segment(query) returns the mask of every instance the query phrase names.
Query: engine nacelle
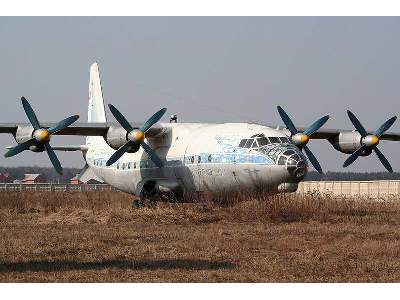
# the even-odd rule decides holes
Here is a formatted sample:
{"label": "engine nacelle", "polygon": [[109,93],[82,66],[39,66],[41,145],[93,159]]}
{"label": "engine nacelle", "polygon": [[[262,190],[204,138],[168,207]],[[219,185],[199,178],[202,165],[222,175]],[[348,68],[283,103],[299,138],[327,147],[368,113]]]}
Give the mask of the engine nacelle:
{"label": "engine nacelle", "polygon": [[[14,132],[14,137],[17,143],[20,144],[32,139],[34,130],[32,126],[18,126],[18,127],[15,133]],[[44,151],[44,146],[40,145],[33,145],[28,149],[34,152],[40,152]]]}
{"label": "engine nacelle", "polygon": [[14,133],[14,137],[17,143],[20,144],[29,140],[32,139],[34,130],[32,126],[18,126],[16,132]]}
{"label": "engine nacelle", "polygon": [[127,138],[127,133],[125,129],[119,126],[110,126],[110,127],[107,132],[106,139],[107,144],[112,148],[116,150],[120,148],[122,146],[127,143],[128,139]]}
{"label": "engine nacelle", "polygon": [[343,153],[351,154],[362,146],[361,141],[361,136],[359,132],[355,131],[353,132],[341,132],[333,138],[329,139],[329,141],[333,146],[335,149]]}

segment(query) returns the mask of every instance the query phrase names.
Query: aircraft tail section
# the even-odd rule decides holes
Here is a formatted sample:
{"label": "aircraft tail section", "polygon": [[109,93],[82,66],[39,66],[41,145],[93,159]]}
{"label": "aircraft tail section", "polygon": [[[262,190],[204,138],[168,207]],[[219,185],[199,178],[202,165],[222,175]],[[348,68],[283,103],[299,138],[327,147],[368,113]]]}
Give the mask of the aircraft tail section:
{"label": "aircraft tail section", "polygon": [[90,180],[94,180],[100,182],[105,182],[100,178],[98,177],[88,165],[87,163],[78,175],[78,178],[81,182],[86,183],[90,181]]}
{"label": "aircraft tail section", "polygon": [[105,112],[103,95],[102,90],[100,77],[99,68],[97,63],[93,63],[90,68],[89,94],[88,115],[88,123],[97,123],[106,122],[106,116]]}
{"label": "aircraft tail section", "polygon": [[[106,116],[103,96],[100,75],[99,68],[97,63],[93,63],[90,68],[89,92],[88,115],[88,123],[102,123],[106,122]],[[100,143],[104,141],[102,137],[86,137],[86,144]]]}

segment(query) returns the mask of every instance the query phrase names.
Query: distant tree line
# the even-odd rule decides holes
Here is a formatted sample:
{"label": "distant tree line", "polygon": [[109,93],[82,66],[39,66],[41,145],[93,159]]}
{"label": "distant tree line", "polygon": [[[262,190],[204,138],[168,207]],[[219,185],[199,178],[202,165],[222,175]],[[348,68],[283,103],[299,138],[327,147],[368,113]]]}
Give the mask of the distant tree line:
{"label": "distant tree line", "polygon": [[320,174],[314,171],[309,172],[304,181],[358,181],[381,180],[400,180],[400,172],[388,173],[390,172],[373,172],[369,173],[363,172],[364,173],[352,172],[331,172],[329,171],[324,174]]}
{"label": "distant tree line", "polygon": [[9,173],[12,179],[16,179],[20,180],[24,178],[24,174],[30,173],[33,174],[41,174],[45,181],[55,183],[59,182],[62,183],[67,183],[73,177],[79,173],[81,169],[75,168],[63,168],[63,175],[61,176],[56,173],[53,168],[41,167],[34,166],[32,167],[0,167],[0,173],[7,172]]}

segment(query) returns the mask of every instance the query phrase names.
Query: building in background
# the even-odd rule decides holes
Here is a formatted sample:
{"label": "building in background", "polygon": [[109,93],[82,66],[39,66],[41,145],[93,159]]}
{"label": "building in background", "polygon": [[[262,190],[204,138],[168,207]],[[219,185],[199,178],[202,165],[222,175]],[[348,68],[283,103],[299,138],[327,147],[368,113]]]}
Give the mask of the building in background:
{"label": "building in background", "polygon": [[44,183],[45,181],[45,180],[41,174],[24,174],[24,179],[22,179],[21,183],[26,184],[31,184]]}
{"label": "building in background", "polygon": [[82,182],[81,182],[79,178],[79,174],[77,174],[77,175],[70,179],[70,184],[74,184],[75,185],[84,183]]}

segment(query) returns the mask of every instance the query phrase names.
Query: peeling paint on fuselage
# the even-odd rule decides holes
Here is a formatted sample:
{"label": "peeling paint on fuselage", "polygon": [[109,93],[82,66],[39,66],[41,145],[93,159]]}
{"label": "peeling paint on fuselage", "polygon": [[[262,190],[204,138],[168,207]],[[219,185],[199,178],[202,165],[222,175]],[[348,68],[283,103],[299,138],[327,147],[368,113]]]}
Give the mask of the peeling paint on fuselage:
{"label": "peeling paint on fuselage", "polygon": [[[259,185],[267,186],[275,191],[280,183],[293,182],[293,177],[284,166],[277,164],[277,157],[268,155],[255,149],[239,148],[238,146],[241,139],[248,138],[256,134],[263,134],[267,137],[286,137],[284,132],[260,125],[243,123],[206,124],[198,123],[169,123],[161,125],[165,128],[165,133],[161,137],[148,138],[147,141],[165,163],[164,167],[158,168],[150,161],[146,153],[141,149],[135,153],[125,153],[118,162],[109,167],[104,164],[115,151],[107,145],[102,138],[93,140],[86,155],[86,161],[98,177],[116,188],[129,193],[135,193],[136,187],[142,180],[150,178],[157,179],[164,179],[180,182],[188,192],[235,190],[244,188],[251,189]],[[297,149],[291,144],[276,144],[268,146],[271,153],[282,153],[287,147]]]}

